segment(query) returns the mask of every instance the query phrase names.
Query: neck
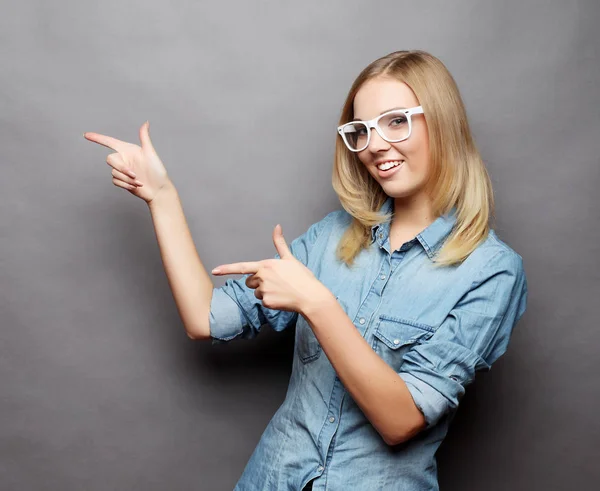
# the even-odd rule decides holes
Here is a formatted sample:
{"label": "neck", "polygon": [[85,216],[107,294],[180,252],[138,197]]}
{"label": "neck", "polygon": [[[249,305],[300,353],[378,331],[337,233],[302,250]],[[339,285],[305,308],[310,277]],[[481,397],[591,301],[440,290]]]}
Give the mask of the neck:
{"label": "neck", "polygon": [[394,198],[394,216],[392,220],[392,226],[395,230],[399,228],[406,229],[417,230],[417,233],[423,230],[433,222],[436,218],[433,213],[430,201],[424,197]]}

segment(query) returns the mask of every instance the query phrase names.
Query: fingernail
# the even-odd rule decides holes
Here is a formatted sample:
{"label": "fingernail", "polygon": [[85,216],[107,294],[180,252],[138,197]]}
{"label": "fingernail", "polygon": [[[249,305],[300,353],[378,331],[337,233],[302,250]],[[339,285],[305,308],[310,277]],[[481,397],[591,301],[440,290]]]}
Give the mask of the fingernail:
{"label": "fingernail", "polygon": [[141,181],[137,180],[136,179],[135,184],[138,186],[143,186],[143,183]]}
{"label": "fingernail", "polygon": [[133,178],[134,180],[137,177],[135,173],[132,171],[128,171],[129,176]]}
{"label": "fingernail", "polygon": [[213,274],[217,274],[221,272],[222,271],[218,268],[214,268],[212,271]]}

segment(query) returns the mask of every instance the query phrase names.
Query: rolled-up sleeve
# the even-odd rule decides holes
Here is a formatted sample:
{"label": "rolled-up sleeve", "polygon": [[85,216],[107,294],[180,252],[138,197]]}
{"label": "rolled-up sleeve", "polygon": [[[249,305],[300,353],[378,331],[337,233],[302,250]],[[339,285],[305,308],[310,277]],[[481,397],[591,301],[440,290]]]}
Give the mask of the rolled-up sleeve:
{"label": "rolled-up sleeve", "polygon": [[511,251],[502,251],[495,254],[481,271],[478,279],[474,281],[470,289],[450,312],[431,338],[420,344],[415,344],[404,356],[399,374],[406,384],[416,405],[424,415],[427,429],[436,424],[442,416],[456,409],[465,391],[465,387],[473,381],[478,370],[490,370],[493,363],[506,352],[513,328],[526,310],[527,284],[521,256]]}
{"label": "rolled-up sleeve", "polygon": [[[227,279],[222,287],[214,288],[209,319],[212,344],[220,344],[236,338],[251,339],[257,336],[263,324],[268,324],[276,331],[280,331],[295,323],[298,313],[267,308],[262,303],[254,294],[254,289],[249,288],[245,283],[250,274],[237,279]],[[331,212],[319,221],[311,225],[306,232],[292,241],[289,246],[293,256],[309,268],[309,259],[319,254],[318,240],[322,231],[333,217],[335,212]],[[275,254],[274,259],[280,259],[279,254]]]}

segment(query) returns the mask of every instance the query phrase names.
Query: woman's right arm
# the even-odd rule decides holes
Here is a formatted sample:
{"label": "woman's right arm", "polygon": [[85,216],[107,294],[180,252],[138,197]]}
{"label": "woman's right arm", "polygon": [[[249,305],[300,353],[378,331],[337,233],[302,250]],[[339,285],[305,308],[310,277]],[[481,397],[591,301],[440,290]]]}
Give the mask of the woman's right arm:
{"label": "woman's right arm", "polygon": [[106,162],[112,169],[113,184],[126,190],[147,203],[151,213],[163,263],[176,304],[188,336],[193,339],[210,339],[210,322],[209,318],[213,291],[213,283],[199,258],[185,218],[179,196],[168,175],[165,167],[153,146],[149,133],[149,122],[145,122],[139,129],[140,145],[125,142],[109,136],[91,132],[84,133],[84,137],[88,140],[102,145],[115,151],[107,157]]}
{"label": "woman's right arm", "polygon": [[214,286],[211,278],[200,260],[184,215],[183,208],[176,189],[170,181],[150,203],[148,203],[165,271],[181,318],[188,336],[192,339],[210,339],[209,317],[212,294]]}

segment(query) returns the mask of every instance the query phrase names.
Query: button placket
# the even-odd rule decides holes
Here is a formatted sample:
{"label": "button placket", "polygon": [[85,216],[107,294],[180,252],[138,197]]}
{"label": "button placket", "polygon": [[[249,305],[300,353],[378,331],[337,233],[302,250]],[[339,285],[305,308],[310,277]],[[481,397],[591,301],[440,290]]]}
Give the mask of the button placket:
{"label": "button placket", "polygon": [[[368,295],[363,304],[357,313],[354,321],[355,323],[358,317],[358,325],[363,326],[367,325],[364,332],[361,333],[365,340],[368,336],[369,324],[368,325],[367,320],[371,321],[374,312],[377,312],[381,304],[382,297],[386,284],[389,279],[391,272],[391,266],[389,257],[384,257],[378,274],[374,279]],[[387,266],[388,274],[384,271]]]}
{"label": "button placket", "polygon": [[381,269],[378,278],[381,282],[382,283],[380,289],[380,295],[383,296],[384,291],[387,284],[386,280],[391,276],[391,263],[387,274],[385,272],[381,271],[385,267],[385,263]]}

